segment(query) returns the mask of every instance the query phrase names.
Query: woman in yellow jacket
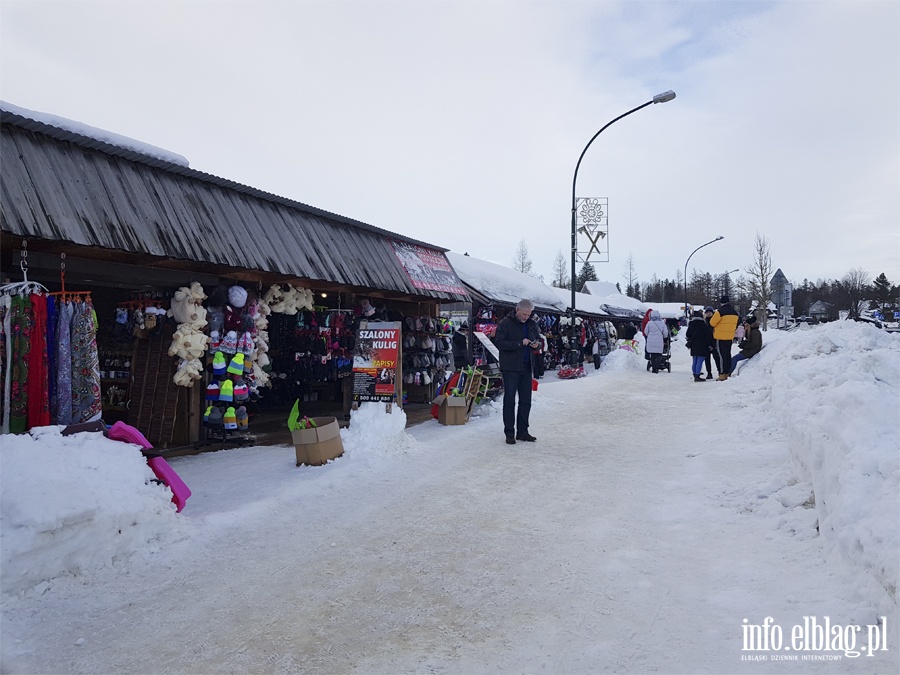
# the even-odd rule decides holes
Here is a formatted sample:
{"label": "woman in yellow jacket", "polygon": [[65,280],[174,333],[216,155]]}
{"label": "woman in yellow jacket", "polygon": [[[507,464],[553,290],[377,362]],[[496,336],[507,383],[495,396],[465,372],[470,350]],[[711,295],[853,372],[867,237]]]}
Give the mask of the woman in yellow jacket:
{"label": "woman in yellow jacket", "polygon": [[728,296],[722,296],[719,301],[719,308],[710,319],[709,324],[713,329],[713,337],[715,341],[717,350],[721,360],[721,372],[717,380],[722,381],[727,380],[731,372],[731,348],[739,320],[739,316],[730,303]]}

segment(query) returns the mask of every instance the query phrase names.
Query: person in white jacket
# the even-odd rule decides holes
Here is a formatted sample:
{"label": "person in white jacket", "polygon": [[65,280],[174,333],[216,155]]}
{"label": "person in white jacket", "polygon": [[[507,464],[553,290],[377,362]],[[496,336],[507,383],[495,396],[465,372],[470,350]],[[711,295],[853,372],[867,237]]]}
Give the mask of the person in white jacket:
{"label": "person in white jacket", "polygon": [[652,373],[659,373],[661,356],[665,350],[665,342],[669,337],[669,333],[668,328],[665,323],[660,317],[660,313],[656,310],[651,310],[650,316],[650,320],[646,325],[643,332],[646,339],[646,350],[650,358]]}

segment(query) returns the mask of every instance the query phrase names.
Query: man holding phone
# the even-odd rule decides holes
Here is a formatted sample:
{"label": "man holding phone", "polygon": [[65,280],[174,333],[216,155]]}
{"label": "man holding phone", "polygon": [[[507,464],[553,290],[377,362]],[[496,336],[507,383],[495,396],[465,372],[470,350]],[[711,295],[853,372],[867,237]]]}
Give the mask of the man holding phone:
{"label": "man holding phone", "polygon": [[[535,306],[529,299],[521,299],[517,305],[515,311],[507,315],[498,325],[493,340],[500,353],[499,365],[502,375],[504,391],[503,406],[504,430],[507,444],[515,444],[517,440],[532,442],[536,441],[536,437],[530,435],[528,430],[532,391],[532,350],[541,344],[540,332],[536,322],[531,317]],[[516,398],[518,394],[518,410],[516,410]]]}

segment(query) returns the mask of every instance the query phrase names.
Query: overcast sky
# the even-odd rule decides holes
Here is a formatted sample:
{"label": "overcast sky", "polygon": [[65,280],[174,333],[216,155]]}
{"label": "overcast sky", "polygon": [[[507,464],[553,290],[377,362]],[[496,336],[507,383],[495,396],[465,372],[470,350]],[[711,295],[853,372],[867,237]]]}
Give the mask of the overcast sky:
{"label": "overcast sky", "polygon": [[736,2],[288,1],[66,2],[0,0],[0,99],[121,134],[186,156],[192,167],[456,251],[510,266],[519,242],[524,238],[537,271],[549,281],[556,252],[569,256],[571,190],[575,165],[585,144],[606,123],[668,89],[678,92],[675,101],[644,108],[606,129],[586,153],[578,175],[577,196],[609,198],[609,262],[596,264],[599,279],[623,282],[625,260],[632,253],[639,279],[674,278],[693,249],[721,234],[726,238],[696,253],[688,267],[717,274],[750,265],[756,232],[770,239],[773,262],[792,282],[840,277],[856,266],[900,283],[900,1]]}

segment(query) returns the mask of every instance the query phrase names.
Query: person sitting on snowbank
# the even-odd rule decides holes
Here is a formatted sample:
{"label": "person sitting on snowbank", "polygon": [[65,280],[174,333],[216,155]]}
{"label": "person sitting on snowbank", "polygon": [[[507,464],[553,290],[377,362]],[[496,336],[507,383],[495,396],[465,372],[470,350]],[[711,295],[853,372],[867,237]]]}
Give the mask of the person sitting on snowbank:
{"label": "person sitting on snowbank", "polygon": [[732,360],[732,369],[731,374],[737,377],[737,364],[742,361],[748,360],[757,354],[761,350],[763,345],[761,333],[759,329],[759,319],[754,315],[750,315],[744,321],[745,334],[739,345],[741,351]]}

